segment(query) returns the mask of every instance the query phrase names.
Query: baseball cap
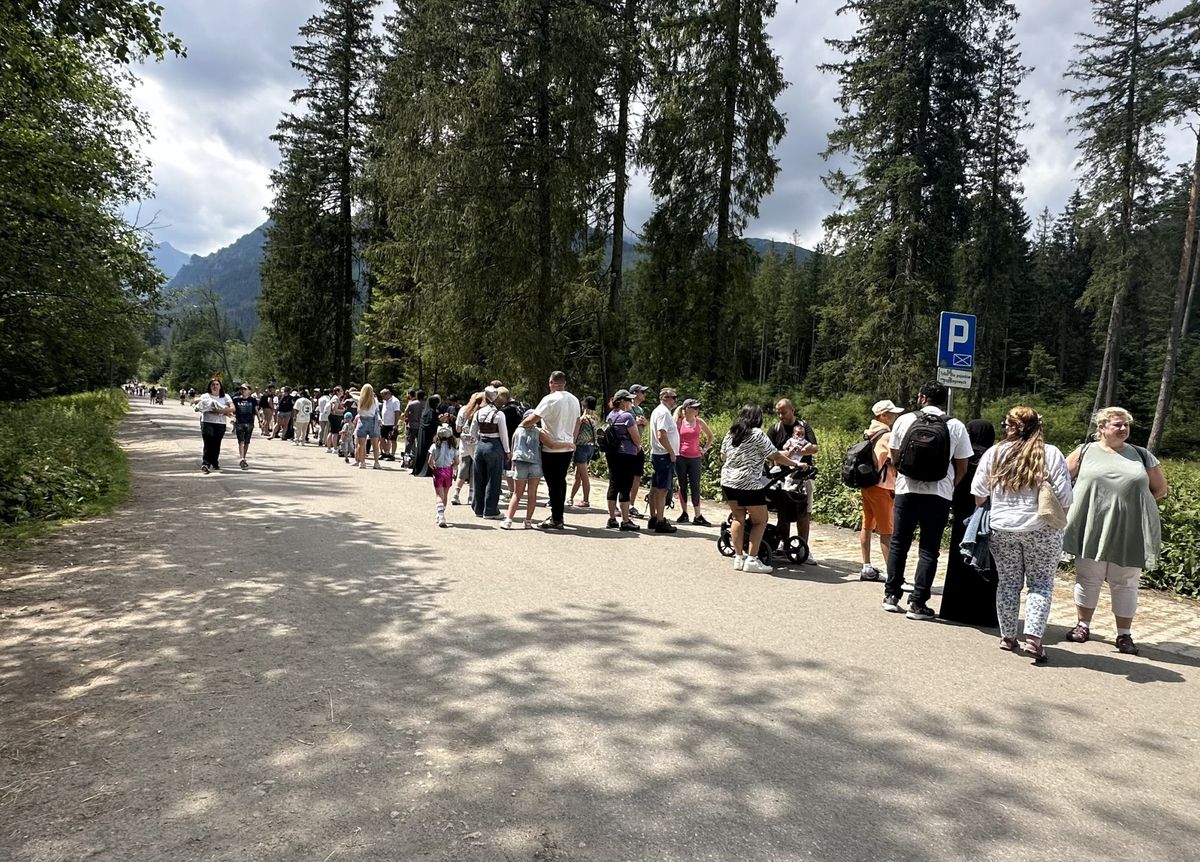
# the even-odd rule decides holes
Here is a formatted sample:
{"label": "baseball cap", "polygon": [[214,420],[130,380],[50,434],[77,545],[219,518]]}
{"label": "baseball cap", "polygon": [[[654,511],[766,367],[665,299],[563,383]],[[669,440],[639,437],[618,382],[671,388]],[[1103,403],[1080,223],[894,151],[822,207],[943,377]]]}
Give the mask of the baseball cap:
{"label": "baseball cap", "polygon": [[441,439],[450,439],[453,435],[453,429],[447,424],[441,424],[437,430],[437,436]]}
{"label": "baseball cap", "polygon": [[613,399],[614,403],[624,400],[632,400],[632,396],[630,391],[626,389],[620,389],[614,394]]}
{"label": "baseball cap", "polygon": [[628,391],[633,394],[637,394],[639,393],[648,391],[648,387],[638,384],[634,384],[628,388]]}
{"label": "baseball cap", "polygon": [[871,411],[873,416],[877,416],[886,413],[899,414],[905,412],[903,408],[897,407],[890,398],[878,401],[874,404]]}
{"label": "baseball cap", "polygon": [[691,398],[683,400],[682,407],[686,409],[691,408],[698,408],[702,406],[702,404],[699,400]]}

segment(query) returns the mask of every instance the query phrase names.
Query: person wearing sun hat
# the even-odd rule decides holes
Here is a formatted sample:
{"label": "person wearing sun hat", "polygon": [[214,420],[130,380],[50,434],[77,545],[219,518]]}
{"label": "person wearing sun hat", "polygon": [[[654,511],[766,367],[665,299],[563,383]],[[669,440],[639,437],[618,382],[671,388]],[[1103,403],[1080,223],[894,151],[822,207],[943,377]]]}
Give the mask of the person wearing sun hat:
{"label": "person wearing sun hat", "polygon": [[[639,468],[642,453],[640,431],[632,411],[634,397],[628,389],[620,389],[613,395],[612,408],[605,420],[617,437],[619,443],[615,449],[605,453],[609,469],[609,486],[607,494],[607,504],[609,515],[607,528],[633,532],[640,528],[630,520],[630,490],[634,471]],[[621,519],[617,519],[617,504],[620,503]]]}
{"label": "person wearing sun hat", "polygon": [[882,573],[872,565],[871,544],[872,534],[877,535],[882,558],[886,560],[892,532],[895,477],[895,471],[891,464],[889,446],[892,426],[898,416],[905,412],[888,398],[875,402],[871,409],[873,419],[863,434],[863,440],[874,440],[872,448],[875,468],[879,473],[879,482],[875,485],[861,490],[862,506],[862,526],[860,532],[861,563],[860,580],[869,581],[878,581]]}
{"label": "person wearing sun hat", "polygon": [[[700,481],[703,457],[715,441],[715,436],[707,424],[699,415],[701,401],[688,397],[675,411],[675,418],[679,431],[680,446],[679,455],[675,463],[682,514],[676,519],[681,523],[691,523],[702,526],[711,526],[701,513],[701,496]],[[688,512],[689,491],[692,502],[694,518],[690,518]]]}
{"label": "person wearing sun hat", "polygon": [[[641,405],[647,397],[648,387],[640,384],[633,384],[627,389],[632,399],[629,411],[635,420],[639,435],[644,434],[649,422],[644,409]],[[646,455],[639,442],[638,461],[631,478],[630,501],[630,517],[639,518],[643,515],[635,506],[645,469]]]}

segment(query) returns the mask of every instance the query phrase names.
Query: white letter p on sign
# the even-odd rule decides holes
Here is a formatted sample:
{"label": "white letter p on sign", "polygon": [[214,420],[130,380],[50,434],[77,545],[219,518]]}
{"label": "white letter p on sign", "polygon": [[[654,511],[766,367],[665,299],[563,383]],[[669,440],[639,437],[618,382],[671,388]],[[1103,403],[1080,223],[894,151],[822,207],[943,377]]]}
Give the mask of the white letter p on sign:
{"label": "white letter p on sign", "polygon": [[961,319],[951,319],[950,321],[947,348],[949,352],[954,352],[959,345],[968,343],[969,330],[968,321]]}

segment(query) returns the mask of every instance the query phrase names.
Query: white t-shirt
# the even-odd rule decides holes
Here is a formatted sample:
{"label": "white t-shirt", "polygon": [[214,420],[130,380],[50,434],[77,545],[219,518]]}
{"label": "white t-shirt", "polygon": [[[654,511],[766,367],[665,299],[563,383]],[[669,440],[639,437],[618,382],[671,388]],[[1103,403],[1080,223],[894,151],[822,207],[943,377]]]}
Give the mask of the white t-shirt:
{"label": "white t-shirt", "polygon": [[540,418],[545,429],[554,442],[542,448],[546,451],[573,451],[575,447],[574,435],[576,423],[581,415],[581,409],[579,401],[575,396],[564,390],[548,393],[534,409],[536,416]]}
{"label": "white t-shirt", "polygon": [[393,396],[386,400],[379,401],[380,408],[381,424],[390,426],[397,424],[397,414],[402,408],[399,399]]}
{"label": "white t-shirt", "polygon": [[[899,495],[908,493],[937,495],[947,500],[952,500],[954,491],[954,459],[968,459],[974,454],[965,425],[958,419],[950,418],[947,422],[950,439],[950,448],[951,458],[945,477],[938,481],[918,481],[897,472],[895,483],[895,494]],[[917,414],[913,412],[900,416],[893,426],[889,445],[891,450],[898,453],[902,450],[905,437],[915,421]],[[921,412],[937,415],[945,415],[944,410],[928,404]],[[893,463],[899,463],[898,455],[892,458]]]}
{"label": "white t-shirt", "polygon": [[329,395],[322,395],[318,400],[318,415],[319,421],[324,422],[328,421],[331,410],[332,400]]}
{"label": "white t-shirt", "polygon": [[[1040,486],[1026,489],[1016,493],[992,487],[991,476],[993,468],[1012,444],[1004,441],[988,449],[981,457],[971,488],[972,493],[978,496],[991,496],[991,527],[1002,531],[1023,532],[1036,530],[1047,525],[1038,514]],[[1047,444],[1045,448],[1046,477],[1064,510],[1069,508],[1073,500],[1073,490],[1065,458],[1059,449]]]}
{"label": "white t-shirt", "polygon": [[232,400],[229,395],[221,396],[215,396],[205,393],[201,398],[199,403],[202,416],[201,422],[223,425],[227,423],[227,416],[212,411],[216,410],[232,408]]}
{"label": "white t-shirt", "polygon": [[302,423],[309,421],[313,410],[313,405],[310,399],[302,396],[295,401],[294,410],[297,415],[298,421]]}
{"label": "white t-shirt", "polygon": [[650,421],[651,455],[668,455],[668,450],[659,442],[659,430],[665,431],[671,447],[670,451],[678,456],[680,448],[680,438],[678,426],[667,406],[660,403],[651,413]]}

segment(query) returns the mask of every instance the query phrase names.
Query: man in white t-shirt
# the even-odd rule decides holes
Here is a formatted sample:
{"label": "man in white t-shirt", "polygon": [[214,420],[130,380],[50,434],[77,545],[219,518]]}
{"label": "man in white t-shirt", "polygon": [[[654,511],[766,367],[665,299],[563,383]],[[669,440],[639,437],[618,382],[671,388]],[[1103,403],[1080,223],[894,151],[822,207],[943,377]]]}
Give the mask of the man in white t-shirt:
{"label": "man in white t-shirt", "polygon": [[651,413],[649,422],[651,449],[652,481],[650,495],[649,518],[647,528],[657,533],[675,533],[677,528],[665,518],[666,502],[673,489],[675,473],[675,462],[679,452],[680,440],[678,426],[673,416],[677,398],[676,390],[667,386],[660,391],[660,402]]}
{"label": "man in white t-shirt", "polygon": [[395,461],[394,453],[396,448],[397,434],[397,426],[402,408],[400,400],[392,394],[391,390],[386,387],[380,390],[380,423],[381,427],[380,442],[380,459],[387,461]]}
{"label": "man in white t-shirt", "polygon": [[544,529],[563,529],[568,472],[571,468],[580,418],[582,412],[578,398],[566,390],[566,377],[563,371],[554,371],[550,376],[548,383],[549,392],[520,424],[524,427],[531,427],[539,422],[554,442],[542,446],[542,468],[550,504],[551,515],[539,526]]}
{"label": "man in white t-shirt", "polygon": [[918,398],[918,412],[901,415],[893,424],[889,446],[890,460],[896,469],[893,531],[889,550],[883,610],[898,614],[908,554],[916,531],[920,531],[918,564],[907,617],[914,620],[932,620],[936,615],[927,606],[935,574],[943,535],[948,522],[955,486],[966,474],[968,460],[974,452],[962,421],[948,417],[944,410],[948,396],[947,387],[932,381],[922,385]]}

